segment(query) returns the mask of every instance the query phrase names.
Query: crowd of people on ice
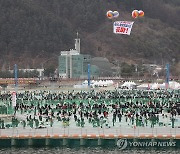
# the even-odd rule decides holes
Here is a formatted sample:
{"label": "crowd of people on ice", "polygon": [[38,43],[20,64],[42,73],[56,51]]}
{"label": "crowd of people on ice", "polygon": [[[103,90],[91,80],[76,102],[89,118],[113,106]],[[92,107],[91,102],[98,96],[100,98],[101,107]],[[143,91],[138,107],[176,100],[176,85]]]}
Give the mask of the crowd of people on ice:
{"label": "crowd of people on ice", "polygon": [[[98,91],[93,90],[91,91],[73,91],[63,92],[41,91],[32,91],[18,92],[16,95],[16,105],[13,111],[13,116],[11,122],[7,123],[0,119],[0,128],[12,127],[16,127],[21,126],[25,128],[27,127],[36,128],[53,127],[58,124],[60,124],[64,127],[70,127],[75,124],[76,127],[98,127],[103,128],[118,127],[122,126],[127,127],[147,127],[164,126],[173,128],[178,125],[180,118],[180,91],[154,90],[120,90],[108,91],[110,90]],[[10,107],[12,104],[12,96],[9,92],[0,94],[0,102],[7,103]],[[19,117],[25,117],[20,119]]]}

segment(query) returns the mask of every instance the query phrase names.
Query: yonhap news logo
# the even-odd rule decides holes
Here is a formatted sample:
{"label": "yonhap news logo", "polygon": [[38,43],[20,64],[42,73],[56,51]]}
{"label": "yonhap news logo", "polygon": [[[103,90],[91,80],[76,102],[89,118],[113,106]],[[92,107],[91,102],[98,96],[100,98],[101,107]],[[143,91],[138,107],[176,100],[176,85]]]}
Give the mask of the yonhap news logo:
{"label": "yonhap news logo", "polygon": [[118,150],[122,150],[126,148],[128,144],[127,139],[119,139],[117,142],[117,147],[120,149]]}
{"label": "yonhap news logo", "polygon": [[172,141],[129,141],[126,139],[120,139],[116,142],[118,143],[116,144],[120,151],[121,150],[126,149],[128,147],[176,147],[176,142]]}

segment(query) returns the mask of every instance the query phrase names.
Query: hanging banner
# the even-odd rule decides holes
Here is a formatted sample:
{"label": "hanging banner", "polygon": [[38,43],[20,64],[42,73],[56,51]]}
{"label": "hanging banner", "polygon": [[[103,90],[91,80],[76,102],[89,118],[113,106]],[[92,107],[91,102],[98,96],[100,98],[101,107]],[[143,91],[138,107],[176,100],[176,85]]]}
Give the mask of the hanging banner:
{"label": "hanging banner", "polygon": [[15,107],[16,105],[16,92],[12,92],[12,106]]}
{"label": "hanging banner", "polygon": [[116,34],[121,34],[130,35],[132,27],[134,22],[128,21],[115,21],[113,25],[113,32]]}

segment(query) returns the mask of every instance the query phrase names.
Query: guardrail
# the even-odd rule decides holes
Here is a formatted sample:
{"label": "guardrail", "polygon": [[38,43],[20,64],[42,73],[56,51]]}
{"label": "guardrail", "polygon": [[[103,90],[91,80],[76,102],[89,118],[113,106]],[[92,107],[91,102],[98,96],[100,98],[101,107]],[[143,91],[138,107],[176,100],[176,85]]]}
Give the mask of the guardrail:
{"label": "guardrail", "polygon": [[154,138],[176,138],[180,139],[180,128],[169,128],[165,127],[161,128],[126,128],[122,127],[118,128],[107,128],[109,129],[103,128],[56,128],[50,127],[48,128],[35,129],[27,128],[29,129],[18,128],[4,129],[0,129],[0,138],[9,137],[57,137],[61,137],[74,138],[72,137],[79,138],[85,138],[89,137],[98,138],[96,137],[105,138]]}

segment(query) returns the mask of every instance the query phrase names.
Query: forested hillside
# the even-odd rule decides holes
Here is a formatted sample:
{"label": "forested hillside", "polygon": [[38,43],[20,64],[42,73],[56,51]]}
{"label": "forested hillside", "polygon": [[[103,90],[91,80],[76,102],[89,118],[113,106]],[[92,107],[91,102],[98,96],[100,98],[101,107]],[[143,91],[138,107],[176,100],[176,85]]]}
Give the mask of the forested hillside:
{"label": "forested hillside", "polygon": [[[177,67],[180,57],[180,20],[179,16],[180,12],[180,0],[0,0],[0,51],[1,55],[0,60],[0,65],[2,69],[12,68],[12,67],[16,62],[20,68],[32,67],[39,67],[52,64],[56,67],[57,63],[57,57],[61,50],[69,50],[70,48],[74,48],[74,39],[78,30],[79,36],[81,39],[81,53],[87,53],[93,56],[103,56],[107,58],[111,61],[125,61],[131,63],[149,63],[164,64],[167,62],[172,63]],[[117,10],[120,14],[117,20],[135,21],[132,31],[130,36],[124,35],[116,35],[112,33],[114,19],[112,20],[106,18],[106,12],[109,10]],[[146,13],[143,18],[133,19],[131,16],[131,12],[135,9],[142,10]]]}

